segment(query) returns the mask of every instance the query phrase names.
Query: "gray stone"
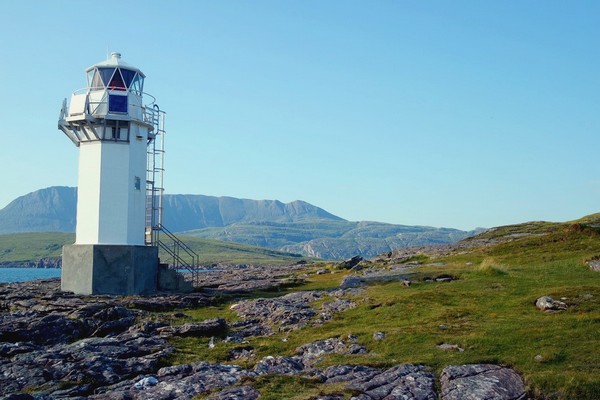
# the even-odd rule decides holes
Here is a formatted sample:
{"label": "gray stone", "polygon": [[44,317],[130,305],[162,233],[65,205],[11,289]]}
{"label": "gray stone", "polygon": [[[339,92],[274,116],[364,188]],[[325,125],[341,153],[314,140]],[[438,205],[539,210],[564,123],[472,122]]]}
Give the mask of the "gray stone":
{"label": "gray stone", "polygon": [[344,261],[339,264],[338,263],[338,268],[346,269],[350,269],[358,265],[363,259],[362,257],[357,255],[358,256],[355,256],[350,259]]}
{"label": "gray stone", "polygon": [[328,354],[348,354],[348,348],[340,339],[334,338],[322,340],[300,346],[296,350],[296,354],[300,356],[304,365],[307,366],[311,366],[317,363],[319,358]]}
{"label": "gray stone", "polygon": [[592,271],[595,271],[600,272],[600,260],[592,260],[588,262],[588,265]]}
{"label": "gray stone", "polygon": [[297,375],[303,372],[305,368],[301,357],[297,357],[267,356],[262,359],[255,365],[254,370],[258,375],[272,374],[289,375]]}
{"label": "gray stone", "polygon": [[382,372],[378,369],[364,366],[342,365],[327,367],[322,374],[323,380],[328,383],[355,381],[367,381]]}
{"label": "gray stone", "polygon": [[441,350],[451,350],[460,352],[464,352],[464,349],[459,346],[455,344],[442,343],[442,344],[437,345],[437,348]]}
{"label": "gray stone", "polygon": [[229,388],[208,397],[208,400],[255,400],[259,398],[260,394],[257,390],[250,386],[245,385],[243,386],[238,386]]}
{"label": "gray stone", "polygon": [[543,311],[559,311],[564,310],[568,308],[567,304],[561,301],[555,300],[548,296],[542,296],[536,300],[536,307]]}
{"label": "gray stone", "polygon": [[[247,321],[255,321],[254,325],[271,327],[277,325],[280,331],[289,331],[298,329],[307,325],[316,314],[315,310],[309,304],[326,296],[326,292],[299,292],[289,294],[281,297],[269,299],[262,298],[253,300],[246,300],[232,306],[230,308],[246,321],[243,325],[248,335],[248,329],[257,329],[249,327]],[[258,328],[259,333],[265,332],[265,328]],[[237,327],[232,324],[232,327]]]}
{"label": "gray stone", "polygon": [[408,364],[404,364],[389,369],[374,375],[368,375],[364,377],[350,381],[347,387],[352,390],[360,393],[366,399],[379,400],[383,399],[388,400],[414,399],[417,400],[436,400],[437,396],[435,390],[435,380],[433,374],[426,371],[425,367]]}
{"label": "gray stone", "polygon": [[125,399],[145,400],[147,399],[160,400],[181,399],[190,400],[198,396],[235,385],[249,373],[234,365],[223,365],[201,362],[160,369],[156,375],[158,383],[151,385],[146,385],[141,388],[135,386],[141,380],[134,380],[124,381],[114,385],[97,389],[98,394],[88,397],[91,399],[102,400]]}
{"label": "gray stone", "polygon": [[217,335],[217,336],[222,335],[227,331],[227,325],[224,319],[218,318],[213,318],[197,323],[187,323],[182,325],[156,328],[161,336],[169,337],[172,336],[186,337],[190,336],[195,337],[203,337]]}
{"label": "gray stone", "polygon": [[348,275],[343,278],[343,279],[340,285],[340,289],[358,288],[359,287],[366,286],[366,282],[365,282],[359,277],[355,275]]}
{"label": "gray stone", "polygon": [[447,367],[443,370],[440,378],[442,395],[442,400],[474,400],[478,399],[501,400],[520,400],[526,398],[525,386],[520,376],[512,369],[490,364],[471,364],[473,365],[451,366]]}

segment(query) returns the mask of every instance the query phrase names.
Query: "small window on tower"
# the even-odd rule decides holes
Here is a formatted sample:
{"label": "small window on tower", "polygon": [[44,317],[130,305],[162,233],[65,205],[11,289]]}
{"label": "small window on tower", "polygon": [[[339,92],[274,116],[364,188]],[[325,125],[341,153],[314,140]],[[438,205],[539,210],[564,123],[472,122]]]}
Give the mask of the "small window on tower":
{"label": "small window on tower", "polygon": [[109,112],[116,113],[128,113],[128,96],[109,94]]}
{"label": "small window on tower", "polygon": [[134,189],[137,190],[141,190],[141,181],[140,177],[136,176],[134,178]]}

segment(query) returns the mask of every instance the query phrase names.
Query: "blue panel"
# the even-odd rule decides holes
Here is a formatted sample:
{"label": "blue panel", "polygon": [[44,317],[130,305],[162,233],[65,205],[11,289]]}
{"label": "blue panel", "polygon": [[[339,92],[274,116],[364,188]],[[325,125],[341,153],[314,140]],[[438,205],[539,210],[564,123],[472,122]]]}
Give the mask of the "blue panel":
{"label": "blue panel", "polygon": [[128,97],[126,96],[114,95],[109,95],[109,112],[122,113],[127,113],[128,111]]}

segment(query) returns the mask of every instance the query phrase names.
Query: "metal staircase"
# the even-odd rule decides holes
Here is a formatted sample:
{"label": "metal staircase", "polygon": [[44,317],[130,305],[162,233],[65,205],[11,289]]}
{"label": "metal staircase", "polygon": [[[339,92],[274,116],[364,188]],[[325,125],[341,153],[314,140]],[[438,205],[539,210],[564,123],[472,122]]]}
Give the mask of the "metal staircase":
{"label": "metal staircase", "polygon": [[199,255],[195,252],[185,243],[178,238],[171,232],[163,226],[160,225],[158,230],[165,235],[169,241],[157,239],[157,245],[162,251],[168,255],[168,263],[170,268],[179,271],[183,270],[189,272],[191,276],[192,285],[195,287],[199,285],[199,274],[202,267],[199,263]]}
{"label": "metal staircase", "polygon": [[[203,267],[199,265],[199,255],[193,251],[190,247],[178,238],[162,224],[163,216],[163,201],[164,187],[163,183],[164,167],[164,160],[165,112],[159,109],[158,105],[154,104],[153,108],[145,107],[144,114],[144,119],[154,127],[153,131],[148,143],[146,181],[146,213],[145,244],[149,246],[156,246],[167,256],[167,260],[160,260],[169,264],[169,268],[179,272],[183,270],[190,273],[193,286],[197,286],[199,279],[199,272]],[[166,240],[160,237],[161,232],[166,236]]]}

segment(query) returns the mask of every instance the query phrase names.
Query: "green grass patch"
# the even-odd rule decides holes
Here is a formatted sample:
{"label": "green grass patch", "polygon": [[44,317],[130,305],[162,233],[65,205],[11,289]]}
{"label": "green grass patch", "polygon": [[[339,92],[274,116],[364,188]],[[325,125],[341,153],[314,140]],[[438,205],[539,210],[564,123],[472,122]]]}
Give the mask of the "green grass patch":
{"label": "green grass patch", "polygon": [[[241,345],[255,350],[256,358],[235,363],[250,368],[263,357],[269,355],[293,355],[297,346],[317,340],[355,335],[370,353],[366,355],[336,356],[324,357],[318,367],[345,363],[366,365],[384,368],[403,363],[425,364],[438,375],[448,365],[475,363],[492,363],[510,366],[523,376],[532,396],[537,399],[600,399],[600,274],[589,269],[584,262],[600,254],[600,237],[594,229],[566,224],[541,224],[525,225],[527,233],[545,231],[543,235],[521,235],[516,227],[505,231],[511,238],[492,246],[480,247],[436,259],[442,266],[423,265],[410,272],[411,286],[407,287],[398,282],[370,284],[356,300],[359,306],[336,315],[334,319],[322,325],[265,337],[252,337],[244,344],[218,342],[214,349],[208,349],[208,339],[184,339],[173,342],[178,349],[178,360],[187,362],[203,360],[226,363],[230,351]],[[268,399],[305,399],[324,393],[340,393],[349,398],[342,386],[330,388],[314,381],[291,377],[268,376],[257,379],[253,384]],[[346,271],[308,276],[302,285],[288,291],[337,288]],[[545,313],[536,309],[534,301],[543,294],[567,302],[569,309],[556,313]],[[192,318],[224,317],[232,322],[235,317],[224,303],[221,308],[204,308],[193,313]],[[458,279],[450,282],[426,282],[424,278],[437,276],[445,273]],[[443,350],[436,347],[443,343],[457,345],[465,351]],[[373,332],[385,332],[385,340],[374,340]]]}
{"label": "green grass patch", "polygon": [[[176,235],[199,255],[199,262],[203,265],[209,265],[218,263],[231,264],[289,265],[304,259],[300,256],[275,250],[223,241],[204,239],[191,236]],[[14,262],[37,261],[43,258],[57,258],[61,257],[63,245],[73,244],[76,236],[72,233],[53,233],[29,233],[7,234],[0,235],[0,262]],[[165,262],[169,261],[169,256],[161,251],[160,256]]]}
{"label": "green grass patch", "polygon": [[75,235],[71,233],[20,233],[16,234],[6,234],[0,235],[0,262],[12,262],[37,261],[43,258],[57,258],[61,257],[63,245],[73,243],[75,239]]}

